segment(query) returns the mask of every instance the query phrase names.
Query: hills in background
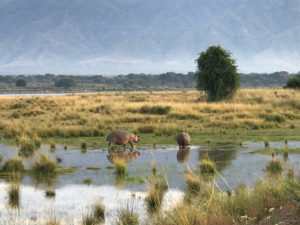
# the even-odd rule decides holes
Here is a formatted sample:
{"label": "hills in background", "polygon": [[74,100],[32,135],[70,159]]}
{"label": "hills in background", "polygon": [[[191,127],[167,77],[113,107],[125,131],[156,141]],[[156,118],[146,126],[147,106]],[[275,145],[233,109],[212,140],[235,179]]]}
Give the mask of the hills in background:
{"label": "hills in background", "polygon": [[77,74],[103,74],[108,75],[130,73],[161,73],[167,71],[186,72],[195,70],[195,60],[199,52],[205,50],[208,46],[220,44],[224,48],[229,49],[237,60],[240,72],[267,72],[285,70],[291,72],[299,72],[300,58],[300,2],[296,0],[166,0],[87,0],[0,0],[0,74],[42,74],[46,73]]}

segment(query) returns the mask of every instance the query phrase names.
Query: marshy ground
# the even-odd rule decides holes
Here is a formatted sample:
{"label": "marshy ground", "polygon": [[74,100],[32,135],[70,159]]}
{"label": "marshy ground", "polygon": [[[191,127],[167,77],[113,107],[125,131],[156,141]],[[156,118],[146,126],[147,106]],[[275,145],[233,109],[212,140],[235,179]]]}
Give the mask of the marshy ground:
{"label": "marshy ground", "polygon": [[[300,92],[294,90],[272,89],[241,89],[233,100],[219,103],[207,103],[205,93],[192,91],[184,92],[135,92],[84,94],[74,94],[62,96],[0,97],[0,150],[1,154],[0,183],[0,224],[184,224],[275,224],[281,222],[287,224],[299,224],[299,209],[300,189],[299,185],[300,155]],[[122,147],[107,152],[106,136],[114,129],[134,131],[140,135],[141,141],[132,154],[117,153]],[[179,150],[174,138],[178,131],[190,132],[192,145],[189,149]],[[15,160],[8,165],[11,159]]]}

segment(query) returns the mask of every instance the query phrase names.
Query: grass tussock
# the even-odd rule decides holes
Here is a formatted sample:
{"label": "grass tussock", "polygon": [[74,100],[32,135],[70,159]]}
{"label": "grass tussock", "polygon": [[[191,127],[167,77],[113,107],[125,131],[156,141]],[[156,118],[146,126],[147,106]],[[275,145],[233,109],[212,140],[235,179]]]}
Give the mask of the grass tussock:
{"label": "grass tussock", "polygon": [[281,173],[283,169],[281,163],[279,159],[274,159],[274,158],[269,161],[267,166],[266,167],[266,172],[269,173],[273,174],[280,173]]}
{"label": "grass tussock", "polygon": [[[240,185],[230,194],[225,193],[227,192],[216,188],[215,185],[211,185],[208,189],[201,189],[199,194],[193,196],[193,203],[182,201],[169,211],[163,215],[158,215],[150,218],[150,224],[155,225],[160,225],[164,224],[171,225],[188,225],[193,224],[216,225],[227,225],[240,224],[245,225],[264,224],[266,223],[259,223],[266,218],[271,218],[273,210],[283,210],[296,200],[300,201],[300,184],[295,180],[283,176],[279,177],[274,177],[259,180],[253,188],[249,189],[244,185]],[[275,221],[271,224],[279,223],[281,221]],[[297,205],[294,208],[295,214],[297,210]]]}
{"label": "grass tussock", "polygon": [[27,157],[32,155],[34,151],[34,145],[32,139],[26,135],[21,135],[23,136],[19,137],[18,142],[19,140],[20,147],[19,151],[21,156],[23,156]]}
{"label": "grass tussock", "polygon": [[188,173],[185,177],[186,188],[186,192],[193,194],[197,194],[200,193],[202,185],[201,179],[196,175],[194,174]]}
{"label": "grass tussock", "polygon": [[41,146],[42,142],[42,140],[39,136],[35,135],[34,134],[33,140],[35,147],[38,148]]}
{"label": "grass tussock", "polygon": [[118,158],[114,160],[114,165],[116,170],[116,174],[119,175],[124,175],[126,171],[127,167],[127,165],[124,159],[120,158]]}
{"label": "grass tussock", "polygon": [[39,158],[33,163],[31,167],[32,171],[33,171],[40,174],[47,175],[51,175],[56,174],[56,170],[58,166],[57,165],[54,161],[50,160],[48,155],[42,154],[41,154]]}
{"label": "grass tussock", "polygon": [[123,208],[125,209],[120,209],[118,212],[118,216],[116,221],[116,225],[139,225],[139,216],[135,211],[134,213],[133,209]]}
{"label": "grass tussock", "polygon": [[50,199],[55,198],[56,194],[54,190],[47,190],[45,193],[45,197],[48,199]]}
{"label": "grass tussock", "polygon": [[163,200],[164,195],[165,193],[168,189],[168,185],[166,177],[159,175],[157,175],[150,178],[150,188],[147,196],[145,199],[145,201],[147,205],[148,211],[152,213],[155,212],[157,212],[161,207]]}
{"label": "grass tussock", "polygon": [[92,207],[92,213],[95,219],[100,223],[105,221],[105,207],[103,203],[99,201],[100,202],[96,202]]}
{"label": "grass tussock", "polygon": [[14,158],[12,159],[8,159],[4,164],[1,169],[1,172],[4,173],[23,173],[24,171],[24,166],[22,160],[18,158]]}
{"label": "grass tussock", "polygon": [[8,194],[8,203],[10,207],[15,208],[19,208],[20,204],[20,189],[19,185],[15,184],[13,184],[9,187]]}
{"label": "grass tussock", "polygon": [[213,175],[215,174],[217,170],[216,169],[216,165],[212,160],[208,158],[205,158],[201,160],[199,165],[200,173],[204,175]]}

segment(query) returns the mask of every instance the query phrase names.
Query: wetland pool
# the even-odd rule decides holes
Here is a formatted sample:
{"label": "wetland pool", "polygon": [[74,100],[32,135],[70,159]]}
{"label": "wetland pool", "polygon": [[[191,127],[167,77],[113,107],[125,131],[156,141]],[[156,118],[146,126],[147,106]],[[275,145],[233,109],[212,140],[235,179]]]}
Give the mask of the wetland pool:
{"label": "wetland pool", "polygon": [[[76,167],[75,172],[66,174],[57,175],[56,179],[42,180],[25,175],[21,181],[20,188],[20,203],[18,209],[11,208],[8,203],[8,190],[11,183],[3,179],[0,180],[0,224],[43,224],[45,219],[55,217],[59,218],[64,224],[77,224],[95,201],[101,199],[106,208],[105,214],[106,224],[113,224],[118,210],[122,207],[132,207],[141,215],[147,215],[144,200],[147,195],[148,187],[147,179],[152,173],[151,163],[155,161],[157,168],[157,173],[166,175],[168,182],[169,188],[164,198],[163,209],[168,209],[182,199],[185,187],[184,174],[187,168],[196,170],[200,159],[207,155],[216,162],[219,175],[216,176],[216,183],[224,190],[230,188],[234,189],[237,185],[242,183],[248,186],[253,186],[258,179],[265,176],[264,170],[272,154],[265,153],[264,142],[244,142],[242,146],[230,143],[214,144],[209,144],[201,146],[191,146],[189,150],[179,151],[177,146],[138,147],[132,152],[122,153],[114,152],[108,153],[107,149],[88,149],[84,151],[77,147],[70,146],[65,150],[63,145],[56,145],[56,150],[50,150],[50,145],[42,145],[40,150],[35,151],[33,156],[23,159],[25,168],[29,168],[41,152],[48,154],[51,159],[55,160],[60,159],[59,165],[65,168]],[[275,157],[281,160],[284,169],[294,166],[296,175],[300,172],[300,142],[289,142],[287,146],[280,142],[270,142],[270,148],[275,152]],[[123,157],[128,163],[126,179],[119,179],[116,175],[111,162],[116,155]],[[0,144],[0,151],[3,156],[1,166],[8,159],[18,156],[18,147]],[[287,147],[291,151],[287,159],[281,154],[276,153]],[[46,196],[46,191],[56,192],[54,197]],[[82,183],[86,179],[92,182],[88,185]]]}

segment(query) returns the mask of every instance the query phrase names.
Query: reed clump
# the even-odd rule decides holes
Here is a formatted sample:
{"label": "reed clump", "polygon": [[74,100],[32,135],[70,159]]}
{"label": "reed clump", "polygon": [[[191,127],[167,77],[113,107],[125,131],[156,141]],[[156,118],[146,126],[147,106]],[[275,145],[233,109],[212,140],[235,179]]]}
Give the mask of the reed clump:
{"label": "reed clump", "polygon": [[[261,221],[269,216],[271,210],[283,210],[291,204],[294,205],[294,211],[297,215],[297,206],[293,202],[300,197],[299,192],[300,188],[300,184],[296,181],[283,176],[281,177],[273,177],[259,180],[254,187],[250,189],[241,183],[230,195],[220,189],[216,189],[215,185],[207,186],[207,189],[202,189],[199,194],[193,196],[193,201],[191,202],[182,201],[170,210],[164,214],[151,217],[150,220],[152,225],[161,225],[166,224],[171,225],[175,225],[179,224],[184,225],[197,224],[220,225],[249,224],[261,224]],[[295,220],[300,219],[299,216]]]}
{"label": "reed clump", "polygon": [[41,154],[39,158],[33,163],[31,167],[32,171],[33,171],[40,174],[47,175],[51,175],[56,174],[56,170],[58,167],[56,163],[54,161],[50,160],[48,155],[42,154]]}
{"label": "reed clump", "polygon": [[118,158],[114,160],[114,165],[116,170],[116,174],[119,175],[125,175],[126,169],[127,169],[127,165],[124,159],[120,158]]}
{"label": "reed clump", "polygon": [[99,201],[100,202],[96,202],[92,207],[92,213],[94,217],[96,220],[96,221],[100,222],[100,223],[105,221],[105,207],[103,203]]}
{"label": "reed clump", "polygon": [[1,169],[1,172],[6,173],[23,173],[24,171],[24,166],[22,160],[18,158],[11,158],[13,159],[8,159],[4,164]]}
{"label": "reed clump", "polygon": [[116,221],[116,224],[119,225],[139,225],[139,215],[132,210],[132,209],[125,208],[118,211],[118,217]]}
{"label": "reed clump", "polygon": [[212,160],[208,158],[205,158],[201,160],[199,165],[200,173],[204,175],[214,175],[216,173],[217,169],[216,170],[216,165]]}
{"label": "reed clump", "polygon": [[42,140],[39,136],[35,135],[34,134],[33,140],[35,147],[38,148],[41,146],[42,142]]}
{"label": "reed clump", "polygon": [[266,172],[273,174],[281,173],[283,169],[281,163],[279,159],[271,158],[273,159],[269,160],[268,165],[266,167]]}
{"label": "reed clump", "polygon": [[10,206],[10,207],[15,208],[19,208],[20,204],[20,189],[19,185],[15,184],[13,184],[9,187],[8,194],[8,202]]}
{"label": "reed clump", "polygon": [[197,194],[200,193],[202,185],[201,179],[196,175],[194,174],[188,173],[185,177],[186,188],[186,192],[193,194]]}
{"label": "reed clump", "polygon": [[167,179],[164,177],[160,175],[155,175],[157,176],[153,176],[150,180],[150,188],[147,196],[145,199],[145,201],[147,205],[148,211],[152,213],[155,212],[157,212],[161,207],[163,200],[163,198],[165,193],[168,189]]}
{"label": "reed clump", "polygon": [[26,135],[22,135],[19,139],[18,141],[19,141],[20,146],[20,150],[19,150],[21,155],[27,157],[32,155],[34,151],[34,147],[32,139]]}

